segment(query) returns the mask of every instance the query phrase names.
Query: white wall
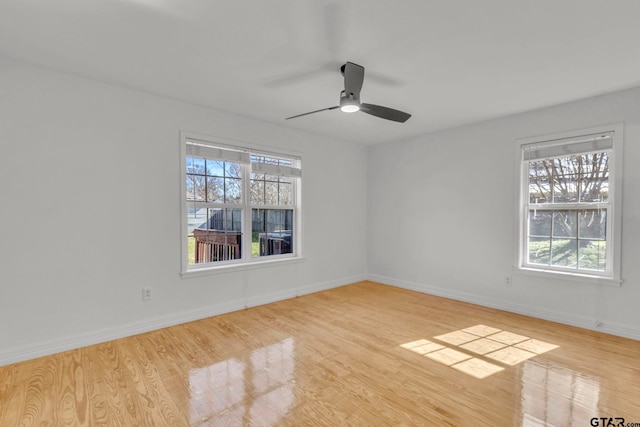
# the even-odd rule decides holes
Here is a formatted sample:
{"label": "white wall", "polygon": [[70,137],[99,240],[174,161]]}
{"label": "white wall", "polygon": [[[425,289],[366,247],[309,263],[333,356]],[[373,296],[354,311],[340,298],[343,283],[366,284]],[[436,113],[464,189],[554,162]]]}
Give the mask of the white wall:
{"label": "white wall", "polygon": [[[367,277],[386,283],[588,327],[598,318],[604,331],[640,338],[640,266],[636,241],[640,239],[640,203],[636,197],[640,174],[636,165],[640,159],[640,88],[433,134],[407,142],[365,147],[315,136],[221,112],[47,70],[0,58],[0,315],[0,365],[304,293],[350,283]],[[622,287],[616,288],[515,276],[512,288],[504,285],[504,277],[512,274],[514,243],[514,141],[518,138],[617,122],[625,122]],[[303,153],[304,262],[189,279],[180,278],[180,209],[179,134],[183,130]],[[153,300],[141,302],[141,287],[153,287]]]}
{"label": "white wall", "polygon": [[[0,58],[0,195],[3,204],[0,219],[0,365],[16,361],[253,305],[352,282],[366,278],[366,151],[365,147],[306,134],[225,113],[35,67]],[[303,262],[204,277],[180,278],[180,213],[179,134],[183,130],[303,153]],[[141,287],[152,286],[153,300],[142,302]]]}
{"label": "white wall", "polygon": [[[634,89],[431,134],[406,142],[375,146],[369,152],[368,175],[368,254],[369,276],[372,280],[535,316],[640,339],[640,214],[638,195],[640,152],[640,89]],[[622,275],[624,282],[620,288],[517,275],[512,272],[516,248],[514,237],[516,185],[514,148],[516,139],[615,123],[624,122],[624,142]],[[506,286],[504,277],[513,275],[513,287]],[[597,319],[603,323],[598,329],[593,325]]]}

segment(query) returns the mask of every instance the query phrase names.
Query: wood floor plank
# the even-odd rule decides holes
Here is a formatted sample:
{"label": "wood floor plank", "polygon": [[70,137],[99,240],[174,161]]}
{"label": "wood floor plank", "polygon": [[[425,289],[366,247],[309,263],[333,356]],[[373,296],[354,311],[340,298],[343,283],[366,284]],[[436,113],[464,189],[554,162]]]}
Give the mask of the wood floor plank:
{"label": "wood floor plank", "polygon": [[0,367],[0,426],[144,426],[291,425],[430,425],[459,426],[590,425],[590,418],[624,417],[626,422],[640,423],[640,342],[369,282],[359,283],[12,365]]}

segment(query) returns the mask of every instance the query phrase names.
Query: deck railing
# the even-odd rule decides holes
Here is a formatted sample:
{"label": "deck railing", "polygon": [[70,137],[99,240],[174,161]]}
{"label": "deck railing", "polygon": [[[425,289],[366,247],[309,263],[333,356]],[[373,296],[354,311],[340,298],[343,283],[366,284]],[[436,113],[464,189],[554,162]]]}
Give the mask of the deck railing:
{"label": "deck railing", "polygon": [[241,259],[241,247],[242,233],[218,230],[206,229],[199,229],[194,229],[195,247],[195,263],[211,262],[237,259]]}

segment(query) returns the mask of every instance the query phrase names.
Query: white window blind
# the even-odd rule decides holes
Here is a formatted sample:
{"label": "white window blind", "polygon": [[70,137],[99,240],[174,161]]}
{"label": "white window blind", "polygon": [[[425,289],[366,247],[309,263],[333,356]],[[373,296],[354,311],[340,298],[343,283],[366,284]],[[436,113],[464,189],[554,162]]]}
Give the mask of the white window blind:
{"label": "white window blind", "polygon": [[538,143],[523,145],[523,161],[531,161],[583,154],[594,152],[601,152],[613,149],[613,132],[606,133],[589,135],[583,137],[563,139]]}
{"label": "white window blind", "polygon": [[249,152],[219,147],[201,143],[197,141],[188,140],[186,146],[187,151],[186,152],[188,156],[198,157],[221,160],[238,163],[246,164],[250,163],[250,156]]}
{"label": "white window blind", "polygon": [[302,173],[301,169],[299,168],[288,166],[263,163],[252,163],[252,171],[259,173],[263,173],[273,175],[287,176],[296,177],[301,177]]}

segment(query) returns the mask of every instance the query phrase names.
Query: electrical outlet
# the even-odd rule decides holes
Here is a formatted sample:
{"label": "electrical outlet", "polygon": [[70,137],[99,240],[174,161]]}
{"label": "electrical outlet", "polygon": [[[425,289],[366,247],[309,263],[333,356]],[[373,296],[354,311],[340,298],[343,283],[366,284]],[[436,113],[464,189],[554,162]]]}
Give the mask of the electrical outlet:
{"label": "electrical outlet", "polygon": [[152,291],[150,287],[145,287],[143,288],[142,289],[142,300],[150,300],[152,297]]}
{"label": "electrical outlet", "polygon": [[505,276],[505,285],[508,286],[512,286],[512,277],[510,276]]}

